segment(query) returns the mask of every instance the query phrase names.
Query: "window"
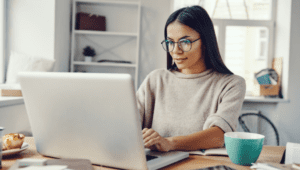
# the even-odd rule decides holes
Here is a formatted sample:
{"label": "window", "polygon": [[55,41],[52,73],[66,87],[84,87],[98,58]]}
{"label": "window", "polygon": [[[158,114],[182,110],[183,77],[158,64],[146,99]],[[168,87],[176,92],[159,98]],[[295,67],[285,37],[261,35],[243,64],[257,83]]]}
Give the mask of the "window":
{"label": "window", "polygon": [[199,5],[206,9],[214,24],[218,43],[221,55],[227,67],[235,74],[244,77],[246,81],[247,91],[246,95],[251,95],[255,81],[254,73],[266,68],[272,68],[271,64],[273,56],[274,46],[275,18],[275,14],[276,0],[184,0],[186,1],[178,0],[174,0],[174,11],[182,7],[195,5]]}

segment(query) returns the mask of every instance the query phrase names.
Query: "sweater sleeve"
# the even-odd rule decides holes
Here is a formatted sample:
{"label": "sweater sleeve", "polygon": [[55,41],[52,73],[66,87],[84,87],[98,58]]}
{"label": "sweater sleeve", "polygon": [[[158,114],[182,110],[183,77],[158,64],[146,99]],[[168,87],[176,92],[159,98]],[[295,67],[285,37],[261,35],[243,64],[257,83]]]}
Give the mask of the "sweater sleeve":
{"label": "sweater sleeve", "polygon": [[225,84],[225,86],[221,92],[221,93],[218,100],[218,105],[216,113],[209,115],[204,124],[204,125],[203,129],[207,129],[211,127],[216,126],[220,127],[224,132],[228,132],[235,131],[237,126],[238,121],[238,117],[240,113],[241,109],[244,99],[246,91],[246,86],[245,81],[242,77],[236,76],[237,77]]}
{"label": "sweater sleeve", "polygon": [[150,75],[148,75],[144,80],[136,93],[137,107],[140,114],[140,120],[142,129],[146,127],[151,129],[153,117],[153,113],[155,97],[154,94],[151,89],[150,79]]}

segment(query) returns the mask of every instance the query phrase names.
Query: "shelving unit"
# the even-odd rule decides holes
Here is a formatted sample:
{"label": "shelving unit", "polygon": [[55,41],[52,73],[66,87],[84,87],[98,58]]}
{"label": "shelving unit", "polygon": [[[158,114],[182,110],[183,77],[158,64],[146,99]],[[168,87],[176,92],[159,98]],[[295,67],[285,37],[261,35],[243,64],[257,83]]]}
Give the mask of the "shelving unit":
{"label": "shelving unit", "polygon": [[[71,60],[70,64],[71,72],[88,72],[111,73],[127,73],[132,75],[136,90],[138,85],[139,61],[140,21],[141,13],[141,0],[134,1],[92,0],[73,0],[73,8],[72,15],[73,19],[72,26],[72,37]],[[75,28],[76,24],[76,14],[79,12],[83,12],[106,17],[106,31],[82,30],[78,30]],[[93,58],[93,62],[84,62],[83,50],[87,45],[95,49],[97,55]],[[117,60],[128,61],[132,63],[129,63],[97,62],[100,60]]]}

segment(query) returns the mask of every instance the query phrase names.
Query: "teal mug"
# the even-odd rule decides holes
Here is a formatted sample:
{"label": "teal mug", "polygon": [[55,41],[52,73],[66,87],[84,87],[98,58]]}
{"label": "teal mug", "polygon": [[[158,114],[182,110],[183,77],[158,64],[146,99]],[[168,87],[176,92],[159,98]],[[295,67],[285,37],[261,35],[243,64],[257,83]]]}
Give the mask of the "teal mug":
{"label": "teal mug", "polygon": [[260,154],[262,149],[265,136],[260,134],[244,132],[228,132],[224,134],[225,140],[225,146],[229,157],[232,162],[239,165],[247,166],[251,166],[253,164],[252,163],[256,162]]}
{"label": "teal mug", "polygon": [[3,142],[2,137],[4,128],[2,127],[0,127],[0,169],[2,169],[2,163],[1,165],[2,159],[2,143],[3,145],[2,140]]}

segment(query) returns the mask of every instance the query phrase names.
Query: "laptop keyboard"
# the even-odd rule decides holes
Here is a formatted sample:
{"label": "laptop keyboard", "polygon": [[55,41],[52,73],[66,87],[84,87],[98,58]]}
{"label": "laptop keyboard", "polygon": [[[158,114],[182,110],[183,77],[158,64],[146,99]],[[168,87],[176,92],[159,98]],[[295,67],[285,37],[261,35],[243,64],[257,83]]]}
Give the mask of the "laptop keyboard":
{"label": "laptop keyboard", "polygon": [[157,156],[146,155],[147,162],[148,161],[149,161],[153,159],[158,158]]}

